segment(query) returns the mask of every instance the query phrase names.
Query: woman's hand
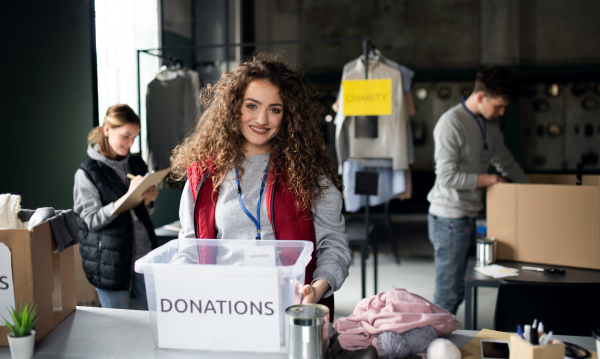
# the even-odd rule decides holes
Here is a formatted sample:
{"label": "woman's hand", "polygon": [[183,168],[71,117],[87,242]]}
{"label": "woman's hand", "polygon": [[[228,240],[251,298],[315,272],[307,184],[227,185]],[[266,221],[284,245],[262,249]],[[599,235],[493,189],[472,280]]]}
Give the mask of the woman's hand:
{"label": "woman's hand", "polygon": [[[157,186],[152,186],[145,192],[142,195],[143,200],[146,207],[151,207],[153,203],[156,199],[159,193]],[[144,177],[140,175],[134,176],[128,174],[128,178],[131,179],[129,188],[128,192],[132,191],[140,183],[141,183]]]}
{"label": "woman's hand", "polygon": [[139,175],[135,176],[128,174],[127,177],[130,178],[130,183],[128,191],[129,192],[133,191],[133,190],[137,185],[141,183],[144,178],[143,176]]}
{"label": "woman's hand", "polygon": [[151,207],[153,203],[156,199],[159,193],[157,186],[151,186],[147,191],[142,194],[142,198],[144,199],[144,203],[146,207]]}
{"label": "woman's hand", "polygon": [[310,284],[306,285],[299,291],[302,296],[302,304],[317,303],[321,299],[323,295],[330,287],[329,283],[322,279],[317,279],[311,286]]}

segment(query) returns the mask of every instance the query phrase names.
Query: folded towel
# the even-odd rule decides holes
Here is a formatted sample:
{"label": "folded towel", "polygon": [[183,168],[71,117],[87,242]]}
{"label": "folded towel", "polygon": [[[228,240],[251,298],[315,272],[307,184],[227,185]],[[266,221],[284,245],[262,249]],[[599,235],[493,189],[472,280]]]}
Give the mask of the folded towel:
{"label": "folded towel", "polygon": [[74,213],[72,209],[66,210],[59,210],[56,216],[52,217],[48,220],[52,228],[54,238],[57,246],[60,252],[73,245],[80,243],[80,239],[78,236],[78,230],[74,222]]}
{"label": "folded towel", "polygon": [[29,219],[28,229],[31,230],[40,223],[47,221],[50,223],[56,245],[60,253],[67,248],[80,242],[78,235],[78,230],[75,225],[74,220],[74,213],[72,209],[55,211],[53,207],[42,207],[37,209],[31,215],[30,210],[21,211],[23,219],[29,215],[28,221]]}
{"label": "folded towel", "polygon": [[56,215],[54,208],[50,207],[43,207],[36,209],[29,219],[28,228],[30,230],[31,230],[36,226],[41,223],[46,221]]}
{"label": "folded towel", "polygon": [[18,213],[17,215],[20,221],[21,220],[23,222],[28,222],[32,216],[35,212],[35,210],[21,208]]}
{"label": "folded towel", "polygon": [[20,203],[21,199],[20,195],[6,194],[0,194],[0,229],[20,229],[25,227],[23,223],[19,219],[17,215],[20,209]]}

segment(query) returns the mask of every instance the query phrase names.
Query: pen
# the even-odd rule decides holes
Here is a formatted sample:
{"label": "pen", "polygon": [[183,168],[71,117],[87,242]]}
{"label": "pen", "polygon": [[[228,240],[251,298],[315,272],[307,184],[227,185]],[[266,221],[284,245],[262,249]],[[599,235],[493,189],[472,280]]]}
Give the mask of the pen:
{"label": "pen", "polygon": [[537,319],[534,319],[534,321],[530,331],[530,343],[533,345],[538,345],[539,343],[539,336],[537,328],[538,323]]}
{"label": "pen", "polygon": [[527,342],[531,342],[530,341],[531,325],[527,324],[525,325],[524,326],[524,338]]}
{"label": "pen", "polygon": [[132,179],[134,179],[136,176],[132,174],[128,173],[126,174],[127,178]]}
{"label": "pen", "polygon": [[553,331],[551,330],[547,333],[546,338],[546,344],[552,344],[553,340]]}
{"label": "pen", "polygon": [[563,274],[567,271],[564,269],[554,267],[550,268],[545,268],[526,266],[522,266],[522,269],[527,270],[543,272],[554,274]]}
{"label": "pen", "polygon": [[533,327],[531,328],[530,337],[530,343],[533,345],[538,345],[539,343],[539,335],[537,330],[538,329]]}

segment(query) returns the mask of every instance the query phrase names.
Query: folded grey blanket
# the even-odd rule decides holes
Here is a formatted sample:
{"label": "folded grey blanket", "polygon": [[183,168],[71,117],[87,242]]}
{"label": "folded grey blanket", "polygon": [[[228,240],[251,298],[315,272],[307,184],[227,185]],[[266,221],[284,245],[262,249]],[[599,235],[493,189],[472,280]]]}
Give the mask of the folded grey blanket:
{"label": "folded grey blanket", "polygon": [[74,213],[72,209],[55,211],[53,207],[43,207],[34,210],[21,209],[18,215],[19,219],[24,222],[29,220],[28,229],[30,230],[37,225],[45,221],[50,223],[57,248],[61,252],[67,248],[81,242],[78,236],[78,230],[74,222]]}

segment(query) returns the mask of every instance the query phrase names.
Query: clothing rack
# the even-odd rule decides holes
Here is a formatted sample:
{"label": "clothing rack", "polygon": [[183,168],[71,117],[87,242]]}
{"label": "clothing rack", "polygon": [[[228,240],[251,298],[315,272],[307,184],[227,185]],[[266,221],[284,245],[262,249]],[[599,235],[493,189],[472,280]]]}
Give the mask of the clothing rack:
{"label": "clothing rack", "polygon": [[[307,39],[286,40],[276,41],[253,42],[231,43],[224,43],[207,45],[189,46],[167,47],[148,49],[137,49],[137,74],[138,114],[141,113],[141,102],[140,57],[141,53],[165,59],[169,62],[181,65],[183,68],[183,61],[175,57],[162,53],[166,50],[192,50],[217,48],[250,47],[258,46],[279,45],[306,44],[315,43],[329,43],[352,42],[362,41],[363,47],[363,54],[367,59],[369,54],[375,47],[371,42],[369,37],[352,37],[348,38]],[[368,79],[368,73],[365,69],[365,79]]]}
{"label": "clothing rack", "polygon": [[[365,61],[365,79],[368,79],[368,62],[369,56],[376,48],[369,37],[351,37],[349,38],[304,39],[258,42],[224,43],[207,45],[168,47],[149,49],[141,49],[137,50],[137,69],[138,81],[137,85],[138,101],[138,113],[141,113],[141,102],[140,57],[141,53],[162,58],[172,63],[178,64],[183,68],[183,61],[175,57],[162,53],[166,50],[196,50],[201,49],[247,47],[277,45],[309,44],[324,43],[356,42],[362,41],[363,54]],[[370,222],[369,205],[369,195],[366,193],[365,220],[365,240],[369,241],[370,232],[369,229]],[[374,258],[374,289],[376,295],[377,293],[377,256],[375,253]],[[140,153],[143,151],[140,145]],[[373,250],[376,250],[376,245]]]}

